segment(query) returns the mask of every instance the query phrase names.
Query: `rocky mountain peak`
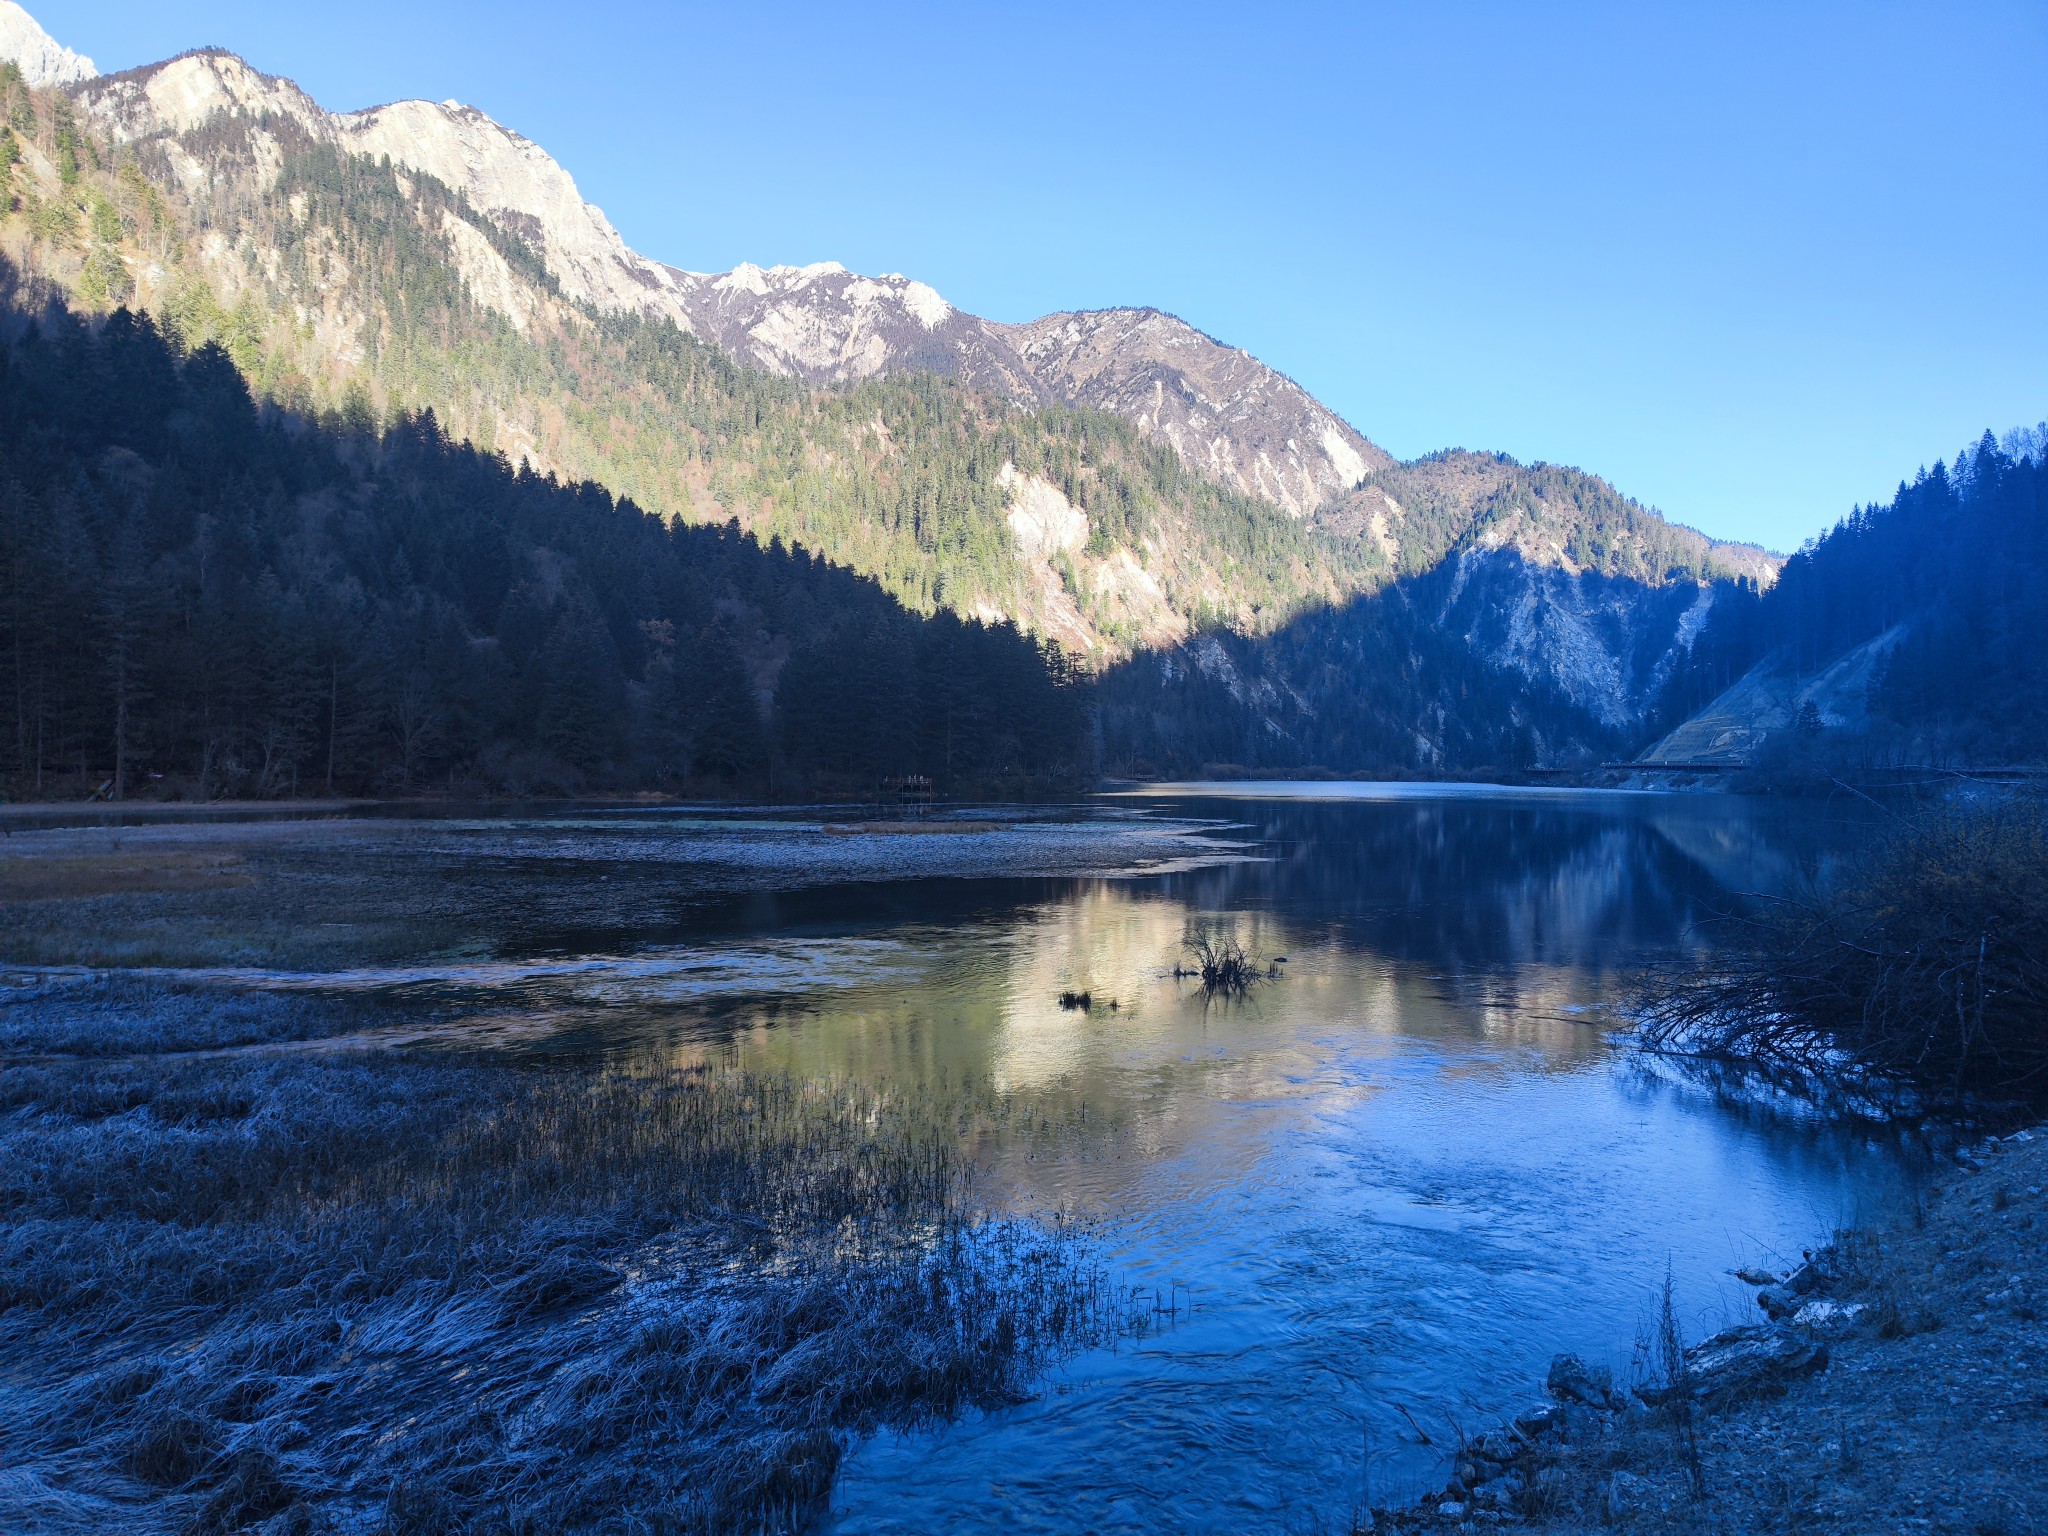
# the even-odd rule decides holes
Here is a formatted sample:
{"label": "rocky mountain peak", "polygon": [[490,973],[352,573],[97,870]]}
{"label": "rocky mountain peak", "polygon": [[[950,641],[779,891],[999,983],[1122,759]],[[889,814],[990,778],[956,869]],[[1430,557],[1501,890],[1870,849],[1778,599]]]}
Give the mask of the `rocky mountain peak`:
{"label": "rocky mountain peak", "polygon": [[16,63],[31,86],[71,85],[96,77],[98,72],[91,60],[60,45],[14,0],[0,0],[0,58]]}
{"label": "rocky mountain peak", "polygon": [[326,116],[314,100],[290,80],[261,73],[231,52],[203,48],[164,62],[92,80],[81,96],[86,106],[116,137],[133,140],[160,134],[189,132],[217,116],[288,119],[317,136],[325,136]]}
{"label": "rocky mountain peak", "polygon": [[408,100],[329,118],[335,139],[352,153],[390,157],[393,163],[437,178],[539,253],[567,296],[601,310],[657,313],[690,329],[668,270],[631,250],[600,209],[584,200],[569,173],[537,144],[504,127],[479,110],[454,101]]}
{"label": "rocky mountain peak", "polygon": [[854,383],[885,373],[923,369],[952,375],[1023,404],[1041,404],[1049,397],[987,321],[961,312],[928,285],[896,273],[873,277],[852,273],[836,261],[797,266],[743,263],[723,275],[669,270],[694,331],[749,365],[823,385]]}
{"label": "rocky mountain peak", "polygon": [[832,261],[802,266],[740,266],[722,275],[674,273],[695,332],[755,366],[829,386],[917,368],[944,373],[1028,407],[1055,402],[1092,406],[1123,417],[1174,448],[1193,469],[1226,486],[1268,500],[1298,518],[1350,490],[1391,458],[1290,380],[1240,349],[1226,346],[1169,314],[1145,308],[1055,315],[1018,325],[997,324],[958,310],[929,286],[897,274],[863,277]]}
{"label": "rocky mountain peak", "polygon": [[1171,314],[1144,308],[1055,314],[1024,324],[998,327],[1053,396],[1118,414],[1170,443],[1187,463],[1214,479],[1263,498],[1300,518],[1353,488],[1370,473],[1394,461],[1293,381],[1241,349],[1226,346]]}
{"label": "rocky mountain peak", "polygon": [[539,255],[567,297],[601,311],[651,313],[691,329],[670,270],[633,252],[599,209],[583,200],[571,176],[539,146],[461,102],[403,101],[352,113],[330,114],[289,79],[263,74],[232,53],[200,49],[163,63],[92,81],[79,93],[88,110],[117,137],[131,141],[191,131],[216,116],[288,119],[316,140],[352,154],[388,158],[403,170],[434,176]]}

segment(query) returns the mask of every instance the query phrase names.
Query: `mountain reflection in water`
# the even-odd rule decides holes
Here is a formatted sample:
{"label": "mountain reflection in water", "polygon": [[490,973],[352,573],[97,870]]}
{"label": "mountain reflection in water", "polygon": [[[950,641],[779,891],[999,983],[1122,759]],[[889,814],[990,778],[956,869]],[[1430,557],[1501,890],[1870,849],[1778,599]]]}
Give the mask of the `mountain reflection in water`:
{"label": "mountain reflection in water", "polygon": [[[1028,1101],[1048,1135],[987,1132],[983,1194],[995,1205],[1099,1220],[1110,1267],[1162,1324],[1139,1341],[1070,1362],[1033,1402],[856,1452],[834,1496],[838,1532],[1340,1529],[1355,1508],[1437,1476],[1444,1446],[1527,1401],[1553,1352],[1571,1348],[1627,1372],[1632,1345],[1669,1265],[1689,1330],[1715,1329],[1749,1303],[1727,1270],[1765,1254],[1783,1255],[1893,1194],[1905,1163],[1861,1133],[1795,1117],[1729,1116],[1708,1093],[1640,1070],[1612,1041],[1613,1010],[1634,967],[1708,943],[1737,893],[1794,889],[1861,836],[1856,820],[1724,798],[1363,789],[1355,799],[1156,794],[1107,802],[1109,817],[1190,818],[1246,843],[1247,859],[1130,879],[884,880],[745,893],[699,905],[685,934],[642,935],[714,955],[721,947],[870,945],[867,971],[833,986],[785,986],[764,966],[759,994],[560,996],[552,1048],[732,1057],[754,1068],[856,1077],[935,1096],[970,1090]],[[1210,1003],[1172,974],[1191,924],[1222,924],[1283,974],[1235,1005]],[[1092,1008],[1062,1009],[1060,993],[1084,990]]]}
{"label": "mountain reflection in water", "polygon": [[[1632,1347],[1668,1267],[1689,1333],[1711,1331],[1751,1304],[1728,1270],[1799,1246],[1897,1196],[1912,1163],[1866,1132],[1795,1114],[1729,1114],[1710,1092],[1644,1069],[1614,1042],[1615,1009],[1633,968],[1707,944],[1738,893],[1794,890],[1865,833],[1851,815],[1716,797],[1486,791],[1436,786],[1238,786],[1106,797],[1059,828],[998,833],[1029,853],[1027,878],[989,878],[972,834],[930,838],[951,874],[929,875],[908,838],[821,842],[817,828],[634,812],[576,822],[442,823],[398,840],[364,829],[363,864],[395,891],[434,892],[404,926],[424,936],[386,968],[235,974],[241,984],[348,987],[454,1003],[491,1040],[545,1061],[564,1052],[732,1060],[753,1068],[863,1079],[909,1094],[1005,1094],[1033,1113],[981,1122],[982,1195],[993,1205],[1095,1221],[1109,1267],[1160,1323],[1138,1340],[1068,1362],[1030,1403],[856,1450],[834,1494],[836,1532],[1292,1530],[1331,1527],[1438,1474],[1444,1447],[1530,1399],[1552,1352],[1572,1349],[1627,1374]],[[1225,1005],[1171,975],[1194,924],[1222,925],[1281,975]],[[1154,872],[1107,879],[1089,869],[1091,845],[1143,835]],[[1196,823],[1201,858],[1177,857],[1161,823]],[[1090,1009],[1062,1008],[1065,991],[1090,993]]]}
{"label": "mountain reflection in water", "polygon": [[[915,987],[835,999],[814,1018],[731,1020],[733,1045],[750,1063],[929,1082],[981,1075],[998,1089],[1037,1096],[1065,1124],[1080,1106],[1115,1131],[1067,1149],[989,1147],[996,1197],[1011,1206],[1103,1214],[1115,1269],[1171,1309],[1149,1338],[1069,1365],[1036,1401],[968,1423],[870,1445],[851,1462],[834,1501],[838,1532],[1341,1529],[1354,1509],[1437,1475],[1443,1447],[1529,1399],[1552,1352],[1572,1348],[1626,1372],[1636,1335],[1669,1264],[1689,1329],[1707,1332],[1750,1303],[1726,1271],[1763,1253],[1785,1254],[1891,1193],[1902,1171],[1891,1152],[1844,1128],[1724,1115],[1706,1094],[1635,1069],[1610,1040],[1611,1012],[1631,967],[1707,942],[1736,892],[1790,889],[1855,842],[1858,826],[1723,798],[1450,794],[1356,801],[1152,797],[1157,812],[1227,820],[1263,857],[1136,882],[1094,882],[913,941],[926,960]],[[1168,977],[1190,922],[1229,922],[1255,956],[1289,960],[1242,1005],[1216,1007]],[[1087,988],[1097,1005],[1085,1014],[1058,1008],[1062,989]]]}

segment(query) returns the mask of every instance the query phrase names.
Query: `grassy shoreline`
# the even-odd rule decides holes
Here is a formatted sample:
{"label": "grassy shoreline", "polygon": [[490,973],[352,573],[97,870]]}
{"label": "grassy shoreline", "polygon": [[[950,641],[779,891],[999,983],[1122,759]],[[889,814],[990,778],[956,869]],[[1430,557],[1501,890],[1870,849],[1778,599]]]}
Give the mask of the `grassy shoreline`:
{"label": "grassy shoreline", "polygon": [[[1083,1238],[1055,1227],[985,1218],[973,1205],[954,1127],[890,1096],[849,1086],[647,1065],[534,1070],[424,1052],[175,1055],[209,1037],[213,1012],[136,990],[112,1005],[159,1054],[18,1058],[0,1067],[0,1500],[0,1527],[52,1531],[465,1532],[800,1529],[821,1509],[842,1452],[857,1437],[1015,1399],[1051,1359],[1116,1333],[1123,1321]],[[313,1006],[260,1000],[280,1035],[346,1029]],[[72,1008],[59,997],[39,1005],[59,1037]],[[17,1014],[9,1044],[34,1044]]]}

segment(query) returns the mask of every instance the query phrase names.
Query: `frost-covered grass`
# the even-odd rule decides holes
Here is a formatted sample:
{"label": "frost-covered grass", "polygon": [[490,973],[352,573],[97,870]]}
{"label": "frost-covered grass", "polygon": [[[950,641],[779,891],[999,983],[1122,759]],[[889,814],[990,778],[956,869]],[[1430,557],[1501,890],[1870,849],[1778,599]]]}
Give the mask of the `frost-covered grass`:
{"label": "frost-covered grass", "polygon": [[306,999],[244,999],[249,1017],[221,1026],[207,997],[164,993],[153,1011],[133,993],[105,1004],[133,1055],[69,1056],[64,1007],[6,1004],[0,1099],[0,1530],[493,1532],[790,1530],[816,1515],[850,1437],[1014,1398],[1050,1359],[1120,1327],[1117,1311],[1080,1239],[1057,1229],[974,1216],[953,1125],[856,1086],[654,1066],[522,1066],[430,1055],[252,1051],[165,1055],[234,1038],[345,1032]]}
{"label": "frost-covered grass", "polygon": [[224,987],[171,986],[115,971],[0,972],[0,1059],[47,1055],[108,1056],[235,1049],[254,1045],[313,1040],[387,1022],[366,1008],[320,999],[234,990]]}

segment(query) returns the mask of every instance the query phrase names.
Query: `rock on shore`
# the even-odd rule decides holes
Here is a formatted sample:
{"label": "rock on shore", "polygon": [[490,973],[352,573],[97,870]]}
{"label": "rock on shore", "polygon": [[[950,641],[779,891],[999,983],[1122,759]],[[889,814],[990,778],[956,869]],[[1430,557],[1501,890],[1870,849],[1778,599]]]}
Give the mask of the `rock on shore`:
{"label": "rock on shore", "polygon": [[1457,1450],[1445,1488],[1406,1510],[1375,1510],[1365,1528],[1377,1531],[1477,1531],[1519,1526],[1561,1533],[1622,1530],[1685,1536],[1791,1531],[1900,1532],[1915,1536],[2018,1536],[2048,1529],[2048,1159],[2048,1130],[1985,1142],[1958,1159],[1957,1174],[1929,1189],[1912,1220],[1882,1231],[1846,1232],[1787,1273],[1745,1267],[1737,1276],[1757,1288],[1757,1318],[1690,1346],[1657,1380],[1618,1388],[1607,1369],[1559,1355],[1545,1380],[1550,1400]]}

